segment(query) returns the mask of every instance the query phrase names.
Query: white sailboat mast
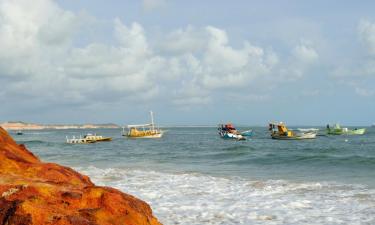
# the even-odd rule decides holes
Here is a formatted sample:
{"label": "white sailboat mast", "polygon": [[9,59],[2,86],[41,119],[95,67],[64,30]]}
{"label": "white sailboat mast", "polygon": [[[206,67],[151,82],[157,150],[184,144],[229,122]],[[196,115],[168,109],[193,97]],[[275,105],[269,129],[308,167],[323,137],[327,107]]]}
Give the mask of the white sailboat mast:
{"label": "white sailboat mast", "polygon": [[155,130],[154,126],[154,122],[153,113],[154,112],[150,111],[151,119],[152,130]]}

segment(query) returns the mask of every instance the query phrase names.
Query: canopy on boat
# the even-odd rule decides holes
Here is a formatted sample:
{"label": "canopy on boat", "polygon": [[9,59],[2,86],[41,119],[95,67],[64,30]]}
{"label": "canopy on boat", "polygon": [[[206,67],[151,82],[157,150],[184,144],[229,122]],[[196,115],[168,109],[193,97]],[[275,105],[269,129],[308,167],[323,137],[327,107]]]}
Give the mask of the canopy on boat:
{"label": "canopy on boat", "polygon": [[146,127],[153,126],[153,125],[151,122],[150,124],[146,124],[132,125],[127,125],[127,128],[131,128],[142,127]]}

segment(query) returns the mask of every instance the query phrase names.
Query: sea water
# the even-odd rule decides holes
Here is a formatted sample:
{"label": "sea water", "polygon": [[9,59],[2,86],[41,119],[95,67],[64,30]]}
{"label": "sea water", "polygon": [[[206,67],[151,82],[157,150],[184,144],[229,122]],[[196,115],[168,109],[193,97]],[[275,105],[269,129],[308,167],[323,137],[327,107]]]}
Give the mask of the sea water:
{"label": "sea water", "polygon": [[[352,136],[320,136],[313,140],[292,141],[271,139],[266,128],[254,128],[254,136],[245,141],[224,140],[219,137],[215,127],[203,128],[169,128],[162,139],[129,139],[122,137],[120,129],[25,131],[23,136],[14,136],[18,143],[23,143],[44,161],[54,162],[69,166],[91,177],[92,181],[98,185],[112,186],[141,199],[150,204],[156,217],[164,224],[320,224],[375,224],[375,128],[368,128],[366,135]],[[65,144],[65,136],[77,136],[92,133],[113,137],[113,141],[90,144]]]}

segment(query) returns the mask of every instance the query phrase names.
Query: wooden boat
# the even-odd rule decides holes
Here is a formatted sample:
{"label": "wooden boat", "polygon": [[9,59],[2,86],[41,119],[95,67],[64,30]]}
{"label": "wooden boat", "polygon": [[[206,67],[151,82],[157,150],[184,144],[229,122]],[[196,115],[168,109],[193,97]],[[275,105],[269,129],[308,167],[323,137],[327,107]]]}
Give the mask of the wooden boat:
{"label": "wooden boat", "polygon": [[155,127],[153,115],[153,112],[151,111],[150,110],[151,122],[150,124],[130,125],[127,126],[128,130],[127,134],[125,131],[125,128],[123,128],[123,136],[125,136],[129,138],[160,138],[162,137],[164,132],[160,129]]}
{"label": "wooden boat", "polygon": [[334,124],[333,127],[330,127],[330,125],[327,125],[327,134],[332,135],[363,135],[365,133],[366,129],[364,128],[360,128],[350,129],[341,127],[339,124]]}
{"label": "wooden boat", "polygon": [[77,138],[74,136],[71,138],[66,137],[66,143],[71,144],[86,144],[93,143],[97,142],[95,140],[91,140],[84,138],[83,139],[81,135],[79,138]]}
{"label": "wooden boat", "polygon": [[104,137],[100,135],[92,134],[88,133],[88,134],[84,136],[84,139],[89,140],[100,142],[101,141],[110,141],[113,139],[110,137]]}
{"label": "wooden boat", "polygon": [[289,130],[284,123],[280,122],[281,123],[270,123],[269,125],[269,129],[271,133],[271,137],[274,139],[287,140],[296,140],[311,139],[315,139],[317,134],[317,130],[309,130],[305,131],[297,130]]}
{"label": "wooden boat", "polygon": [[225,139],[246,140],[246,138],[239,132],[236,129],[232,124],[220,124],[218,127],[218,131],[220,136]]}

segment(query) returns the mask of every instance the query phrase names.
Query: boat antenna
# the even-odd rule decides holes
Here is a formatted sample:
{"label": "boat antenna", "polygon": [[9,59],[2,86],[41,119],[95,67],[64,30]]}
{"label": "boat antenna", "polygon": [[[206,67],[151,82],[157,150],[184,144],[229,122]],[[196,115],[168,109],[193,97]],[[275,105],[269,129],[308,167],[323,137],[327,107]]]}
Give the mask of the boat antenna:
{"label": "boat antenna", "polygon": [[151,119],[152,130],[154,130],[154,122],[153,113],[154,112],[150,111]]}

